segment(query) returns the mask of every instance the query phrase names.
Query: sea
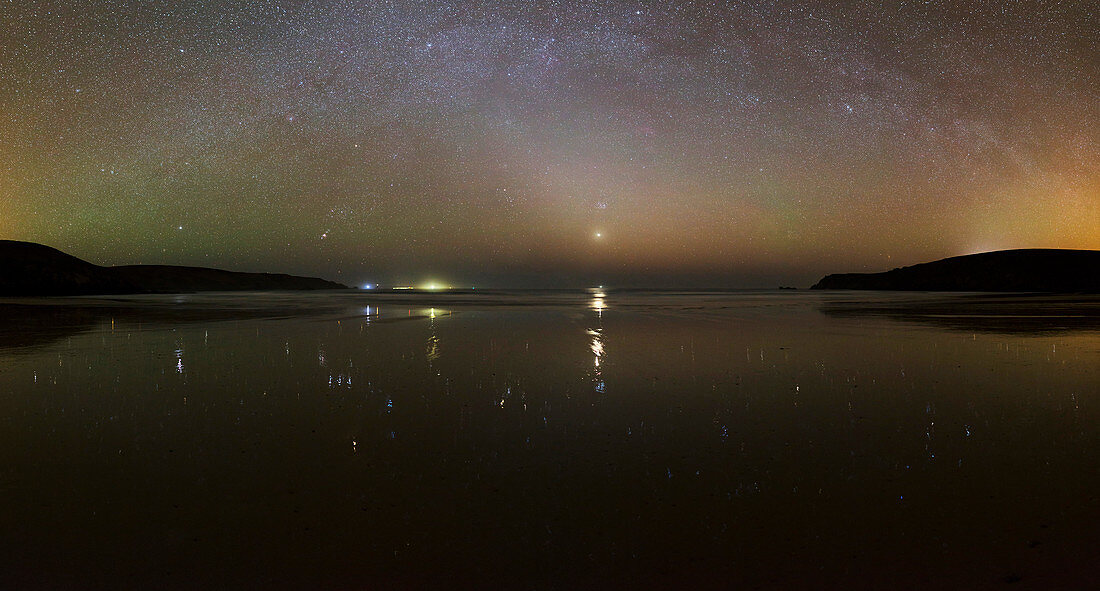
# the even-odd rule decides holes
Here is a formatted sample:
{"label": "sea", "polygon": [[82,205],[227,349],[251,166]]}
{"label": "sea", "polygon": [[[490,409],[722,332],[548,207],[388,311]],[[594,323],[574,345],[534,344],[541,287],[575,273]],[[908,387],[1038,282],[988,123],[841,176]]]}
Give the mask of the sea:
{"label": "sea", "polygon": [[0,589],[1100,589],[1100,297],[1021,294],[593,289],[546,291],[236,293],[0,300]]}

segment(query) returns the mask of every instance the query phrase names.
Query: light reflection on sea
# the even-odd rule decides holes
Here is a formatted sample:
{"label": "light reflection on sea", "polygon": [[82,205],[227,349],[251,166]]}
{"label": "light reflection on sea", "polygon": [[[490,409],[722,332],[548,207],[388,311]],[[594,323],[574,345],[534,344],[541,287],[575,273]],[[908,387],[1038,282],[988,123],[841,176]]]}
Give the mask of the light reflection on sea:
{"label": "light reflection on sea", "polygon": [[1087,584],[1098,542],[1100,350],[1096,299],[1010,296],[744,292],[634,292],[588,291],[421,294],[222,294],[6,301],[0,305],[0,530],[6,551],[0,558],[0,588],[485,586],[556,588],[620,586],[906,587],[995,587],[1016,580],[1042,586]]}

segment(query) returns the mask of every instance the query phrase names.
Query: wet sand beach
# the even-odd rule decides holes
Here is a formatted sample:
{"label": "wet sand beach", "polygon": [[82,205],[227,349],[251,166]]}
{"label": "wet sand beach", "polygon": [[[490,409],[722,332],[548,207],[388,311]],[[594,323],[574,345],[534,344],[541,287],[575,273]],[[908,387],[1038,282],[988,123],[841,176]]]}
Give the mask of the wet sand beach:
{"label": "wet sand beach", "polygon": [[0,542],[0,587],[28,589],[188,588],[608,588],[1081,589],[1100,585],[1095,557],[1100,547],[1100,300],[1087,296],[816,292],[584,291],[418,294],[219,294],[6,301],[0,304]]}

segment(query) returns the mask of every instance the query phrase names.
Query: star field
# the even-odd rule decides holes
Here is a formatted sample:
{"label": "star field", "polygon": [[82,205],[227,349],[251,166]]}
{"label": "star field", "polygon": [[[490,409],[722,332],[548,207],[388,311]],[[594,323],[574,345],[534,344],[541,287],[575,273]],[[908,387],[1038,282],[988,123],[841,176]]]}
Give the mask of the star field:
{"label": "star field", "polygon": [[710,2],[120,1],[46,2],[4,0],[0,10],[0,237],[46,243],[100,264],[163,263],[302,273],[353,283],[403,284],[431,277],[463,285],[805,285],[827,271],[876,270],[980,250],[1025,247],[1100,248],[1100,10],[1090,2]]}

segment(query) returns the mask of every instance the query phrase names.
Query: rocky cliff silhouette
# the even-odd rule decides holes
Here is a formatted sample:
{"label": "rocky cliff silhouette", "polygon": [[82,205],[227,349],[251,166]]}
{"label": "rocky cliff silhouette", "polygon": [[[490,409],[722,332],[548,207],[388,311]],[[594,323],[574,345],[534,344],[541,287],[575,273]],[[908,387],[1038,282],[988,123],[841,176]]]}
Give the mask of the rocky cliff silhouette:
{"label": "rocky cliff silhouette", "polygon": [[852,273],[827,275],[810,289],[890,290],[907,291],[979,291],[1012,292],[1091,293],[1100,293],[1100,251],[1051,249],[1021,249],[998,251],[953,257],[878,273]]}
{"label": "rocky cliff silhouette", "polygon": [[0,296],[95,295],[145,293],[174,293],[204,291],[300,290],[344,289],[348,286],[320,279],[280,274],[233,272],[209,268],[153,265],[140,265],[107,267],[95,265],[50,247],[35,243],[0,240]]}

